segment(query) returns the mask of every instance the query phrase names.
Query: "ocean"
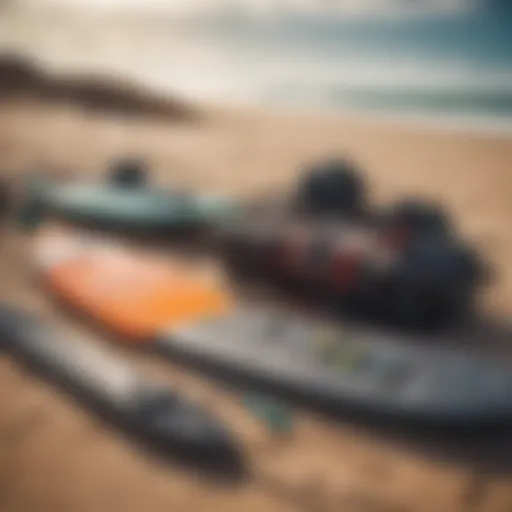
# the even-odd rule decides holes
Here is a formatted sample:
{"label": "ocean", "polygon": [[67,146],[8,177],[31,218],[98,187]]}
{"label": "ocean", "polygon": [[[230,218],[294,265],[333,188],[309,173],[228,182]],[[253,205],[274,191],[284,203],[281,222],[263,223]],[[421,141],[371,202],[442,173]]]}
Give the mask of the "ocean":
{"label": "ocean", "polygon": [[30,54],[56,67],[112,71],[144,83],[160,91],[176,93],[193,100],[213,103],[262,106],[276,109],[318,111],[333,113],[353,111],[476,128],[494,128],[512,133],[512,9],[487,8],[418,15],[385,17],[371,16],[352,17],[312,15],[247,16],[229,15],[183,18],[161,16],[113,17],[103,18],[79,16],[72,22],[50,15],[4,17],[0,22],[0,47]]}

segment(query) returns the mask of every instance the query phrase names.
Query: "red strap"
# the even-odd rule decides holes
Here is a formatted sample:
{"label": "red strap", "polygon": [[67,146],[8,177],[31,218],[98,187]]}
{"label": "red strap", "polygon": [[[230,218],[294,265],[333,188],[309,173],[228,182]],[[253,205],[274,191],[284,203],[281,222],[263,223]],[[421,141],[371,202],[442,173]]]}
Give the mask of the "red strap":
{"label": "red strap", "polygon": [[277,268],[285,270],[293,270],[297,268],[299,263],[299,258],[302,252],[301,241],[290,239],[292,240],[285,240],[283,244],[279,247],[277,249],[274,260],[274,264]]}
{"label": "red strap", "polygon": [[335,255],[333,261],[330,274],[331,279],[336,291],[344,293],[348,292],[356,283],[361,268],[360,259],[356,253],[346,252],[339,255]]}
{"label": "red strap", "polygon": [[407,243],[410,234],[408,229],[401,226],[396,226],[384,232],[383,238],[384,244],[391,248],[395,250],[402,250]]}

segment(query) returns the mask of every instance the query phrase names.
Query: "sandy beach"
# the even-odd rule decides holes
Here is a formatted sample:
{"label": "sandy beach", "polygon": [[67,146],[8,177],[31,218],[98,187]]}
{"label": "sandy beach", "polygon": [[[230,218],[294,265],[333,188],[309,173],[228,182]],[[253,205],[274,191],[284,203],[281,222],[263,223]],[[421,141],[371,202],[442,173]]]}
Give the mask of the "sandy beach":
{"label": "sandy beach", "polygon": [[[5,356],[0,357],[0,445],[0,508],[2,512],[43,511],[125,512],[146,511],[241,512],[303,511],[506,512],[512,509],[512,476],[490,475],[473,464],[443,458],[348,424],[334,426],[305,412],[299,415],[295,435],[288,441],[275,441],[243,410],[235,393],[213,385],[205,378],[146,356],[127,356],[212,405],[237,434],[258,477],[237,489],[221,487],[182,471],[179,466],[164,467],[136,449],[49,386],[32,377]],[[512,309],[512,235],[510,230],[512,179],[512,139],[491,136],[415,128],[343,117],[269,113],[261,110],[208,108],[193,122],[93,113],[72,105],[42,103],[36,100],[4,103],[0,108],[0,163],[5,176],[14,179],[26,170],[42,170],[99,179],[110,159],[128,154],[145,157],[151,166],[153,181],[163,185],[177,184],[247,197],[290,188],[303,165],[321,157],[348,154],[358,161],[368,176],[372,202],[382,204],[405,194],[416,194],[442,201],[453,214],[463,233],[478,246],[496,271],[495,282],[482,300],[485,308],[504,315]],[[21,238],[5,231],[2,241],[2,297],[32,304],[77,333],[81,328],[52,309],[27,273],[25,244]],[[85,334],[101,343],[91,332]]]}

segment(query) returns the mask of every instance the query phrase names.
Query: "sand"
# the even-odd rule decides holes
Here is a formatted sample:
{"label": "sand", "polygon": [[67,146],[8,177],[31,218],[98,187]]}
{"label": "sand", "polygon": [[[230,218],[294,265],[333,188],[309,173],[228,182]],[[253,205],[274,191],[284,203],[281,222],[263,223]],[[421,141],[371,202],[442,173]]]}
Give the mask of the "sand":
{"label": "sand", "polygon": [[[347,511],[504,512],[512,510],[512,478],[504,474],[489,474],[472,462],[445,456],[449,450],[430,450],[348,423],[336,426],[305,412],[298,414],[296,431],[290,440],[273,439],[240,405],[240,397],[198,375],[149,357],[126,354],[138,364],[182,387],[201,401],[209,403],[230,424],[246,450],[256,479],[236,488],[218,484],[183,470],[178,464],[162,465],[49,386],[28,374],[5,356],[0,356],[0,508],[1,512],[48,511],[120,512],[151,511],[226,512]],[[419,194],[445,202],[466,236],[479,246],[496,271],[495,283],[482,299],[485,309],[504,314],[512,305],[512,235],[510,230],[512,179],[512,141],[505,138],[443,132],[346,118],[240,110],[207,109],[201,121],[192,124],[94,114],[75,107],[23,102],[4,104],[0,110],[0,159],[5,175],[14,178],[27,169],[99,177],[110,158],[127,154],[143,155],[151,165],[155,182],[189,185],[198,189],[250,196],[287,189],[293,182],[301,166],[317,158],[348,153],[358,160],[367,173],[373,202],[384,203],[403,194]],[[81,331],[79,324],[60,315],[49,303],[26,271],[26,245],[21,237],[3,233],[0,264],[3,297],[29,303],[77,333]],[[87,332],[92,341],[101,342],[101,338]]]}

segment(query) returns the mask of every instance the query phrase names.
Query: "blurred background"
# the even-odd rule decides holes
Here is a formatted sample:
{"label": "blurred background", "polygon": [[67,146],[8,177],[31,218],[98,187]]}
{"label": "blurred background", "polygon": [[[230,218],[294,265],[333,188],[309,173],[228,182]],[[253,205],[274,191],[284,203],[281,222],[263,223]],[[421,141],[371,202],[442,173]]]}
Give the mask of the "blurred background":
{"label": "blurred background", "polygon": [[208,102],[246,104],[284,109],[321,109],[328,112],[354,110],[418,119],[435,123],[509,130],[512,111],[512,20],[510,3],[504,0],[96,0],[8,0],[3,2],[0,18],[0,50],[37,59],[51,70],[107,72],[134,79],[156,91],[179,94],[185,98]]}

